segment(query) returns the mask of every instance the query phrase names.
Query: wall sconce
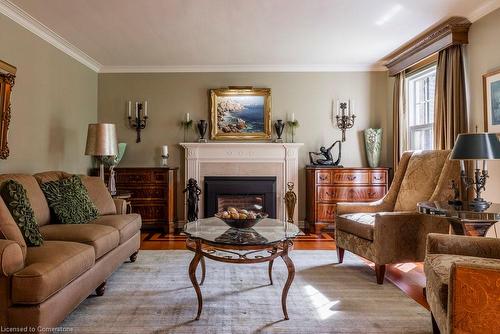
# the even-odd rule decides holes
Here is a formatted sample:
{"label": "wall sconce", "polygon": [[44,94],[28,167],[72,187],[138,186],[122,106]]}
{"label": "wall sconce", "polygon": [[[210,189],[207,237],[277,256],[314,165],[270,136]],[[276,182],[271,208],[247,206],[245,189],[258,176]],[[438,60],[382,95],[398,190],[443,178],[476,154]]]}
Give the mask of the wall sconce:
{"label": "wall sconce", "polygon": [[[135,116],[133,120],[131,110],[131,101],[128,101],[128,119],[130,127],[135,129],[137,134],[136,143],[141,142],[141,130],[145,129],[147,124],[148,116],[148,111],[147,109],[148,105],[148,101],[140,102],[135,102]],[[144,116],[141,115],[144,110]]]}
{"label": "wall sconce", "polygon": [[346,141],[345,132],[346,130],[352,128],[354,124],[355,118],[356,117],[352,111],[353,104],[350,99],[347,101],[337,101],[337,109],[336,120],[338,128],[342,131],[342,142]]}

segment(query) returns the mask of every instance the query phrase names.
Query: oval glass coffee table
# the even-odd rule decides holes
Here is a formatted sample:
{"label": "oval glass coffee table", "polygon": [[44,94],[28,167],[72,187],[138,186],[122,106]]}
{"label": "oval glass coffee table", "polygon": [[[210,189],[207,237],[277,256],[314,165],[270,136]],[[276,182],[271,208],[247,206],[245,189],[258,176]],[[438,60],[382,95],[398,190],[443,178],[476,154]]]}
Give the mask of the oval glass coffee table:
{"label": "oval glass coffee table", "polygon": [[[197,295],[198,301],[197,321],[200,317],[203,303],[200,285],[202,285],[205,278],[205,265],[204,258],[226,263],[241,264],[248,264],[268,262],[268,272],[271,286],[273,284],[272,275],[273,260],[280,256],[288,268],[288,277],[283,289],[281,299],[284,318],[288,320],[288,316],[286,303],[287,295],[295,274],[295,267],[288,255],[293,247],[293,239],[301,232],[296,225],[273,219],[264,219],[251,228],[241,229],[231,228],[218,218],[212,217],[188,223],[184,226],[184,232],[188,237],[186,244],[187,248],[195,253],[194,257],[189,266],[189,276]],[[196,269],[201,261],[202,276],[199,284],[196,277]]]}

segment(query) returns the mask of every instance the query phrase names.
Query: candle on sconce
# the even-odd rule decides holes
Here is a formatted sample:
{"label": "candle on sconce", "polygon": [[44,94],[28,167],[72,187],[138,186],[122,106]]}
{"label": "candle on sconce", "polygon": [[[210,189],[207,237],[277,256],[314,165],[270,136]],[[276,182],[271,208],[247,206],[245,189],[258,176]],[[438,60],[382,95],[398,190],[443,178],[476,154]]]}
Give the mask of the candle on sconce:
{"label": "candle on sconce", "polygon": [[168,145],[163,145],[162,148],[162,156],[168,156]]}
{"label": "candle on sconce", "polygon": [[190,120],[190,114],[188,113],[186,113],[186,122],[189,122]]}
{"label": "candle on sconce", "polygon": [[144,116],[147,117],[148,117],[148,103],[147,99],[144,103]]}
{"label": "candle on sconce", "polygon": [[294,122],[295,122],[295,115],[296,114],[292,113],[292,117],[291,121]]}
{"label": "candle on sconce", "polygon": [[128,101],[128,117],[131,117],[131,101]]}
{"label": "candle on sconce", "polygon": [[136,118],[139,118],[139,106],[138,108],[139,103],[137,101],[136,103],[135,110]]}

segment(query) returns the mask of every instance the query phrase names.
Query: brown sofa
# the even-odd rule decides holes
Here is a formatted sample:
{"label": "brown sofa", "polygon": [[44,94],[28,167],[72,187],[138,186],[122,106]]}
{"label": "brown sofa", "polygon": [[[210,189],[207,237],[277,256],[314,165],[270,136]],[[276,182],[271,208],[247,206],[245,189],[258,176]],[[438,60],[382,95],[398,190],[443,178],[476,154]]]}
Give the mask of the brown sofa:
{"label": "brown sofa", "polygon": [[23,327],[32,328],[36,331],[56,326],[74,309],[95,290],[98,295],[103,295],[106,279],[127,259],[135,261],[140,244],[141,216],[136,214],[125,214],[125,202],[121,200],[113,200],[99,177],[81,177],[90,197],[100,212],[100,217],[87,224],[54,224],[47,202],[39,184],[44,182],[70,176],[63,172],[46,172],[34,175],[10,174],[0,175],[0,183],[12,178],[22,184],[26,191],[44,239],[43,245],[39,247],[26,247],[20,231],[2,199],[0,199],[0,326],[5,330]]}
{"label": "brown sofa", "polygon": [[350,251],[375,263],[376,278],[378,284],[383,284],[386,264],[423,261],[425,257],[425,243],[427,234],[432,232],[439,233],[448,233],[449,225],[445,218],[422,215],[416,212],[417,202],[446,200],[452,197],[450,186],[451,179],[459,184],[459,165],[457,161],[452,161],[448,159],[450,151],[442,150],[429,150],[425,151],[404,152],[388,193],[379,201],[368,203],[337,203],[336,228],[335,234],[339,264],[343,261],[344,250]]}
{"label": "brown sofa", "polygon": [[426,297],[431,310],[434,333],[498,333],[500,329],[500,239],[494,238],[436,234],[429,234],[427,240],[427,252],[424,265],[424,269],[426,276]]}

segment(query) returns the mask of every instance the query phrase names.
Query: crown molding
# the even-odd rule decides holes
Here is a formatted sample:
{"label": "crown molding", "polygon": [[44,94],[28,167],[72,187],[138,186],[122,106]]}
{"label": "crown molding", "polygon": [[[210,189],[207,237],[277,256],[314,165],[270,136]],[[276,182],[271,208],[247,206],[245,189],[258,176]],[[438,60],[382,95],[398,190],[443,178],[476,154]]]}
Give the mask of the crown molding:
{"label": "crown molding", "polygon": [[472,23],[487,15],[488,14],[497,9],[500,8],[500,0],[495,0],[488,2],[482,6],[475,10],[469,15],[467,17]]}
{"label": "crown molding", "polygon": [[206,65],[184,66],[103,66],[98,73],[183,73],[206,72],[356,72],[379,71],[387,71],[387,68],[381,63],[377,63],[372,65],[368,64],[340,65]]}
{"label": "crown molding", "polygon": [[102,65],[94,59],[56,33],[39,21],[13,3],[7,0],[0,0],[0,13],[6,16],[26,29],[68,55],[94,71],[98,73]]}

